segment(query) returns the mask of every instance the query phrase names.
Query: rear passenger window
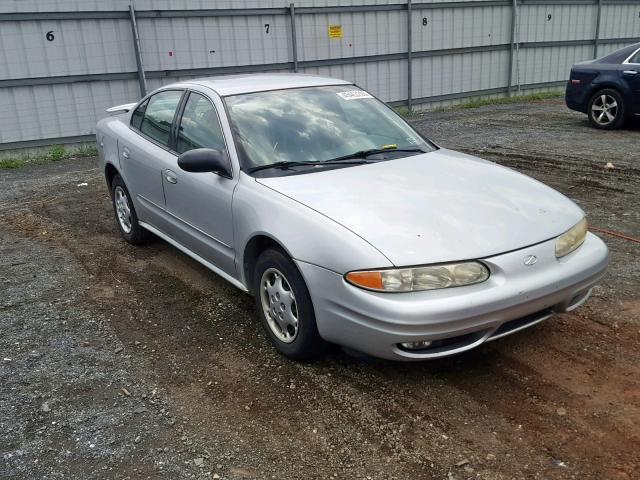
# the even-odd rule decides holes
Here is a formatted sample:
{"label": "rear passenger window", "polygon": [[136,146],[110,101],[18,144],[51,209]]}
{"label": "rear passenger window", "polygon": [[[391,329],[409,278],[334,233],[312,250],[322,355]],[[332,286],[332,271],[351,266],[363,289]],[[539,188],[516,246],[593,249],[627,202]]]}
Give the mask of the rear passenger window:
{"label": "rear passenger window", "polygon": [[180,154],[192,149],[201,148],[209,148],[224,151],[225,147],[224,139],[217,113],[210,100],[199,94],[191,92],[185,106],[178,132],[176,151]]}
{"label": "rear passenger window", "polygon": [[140,105],[138,107],[132,114],[131,125],[135,128],[139,130],[141,125],[142,120],[144,116],[145,111],[149,101],[148,99]]}
{"label": "rear passenger window", "polygon": [[639,51],[635,53],[635,54],[629,61],[629,63],[640,64],[640,51]]}
{"label": "rear passenger window", "polygon": [[[139,127],[140,131],[152,139],[165,146],[169,146],[170,131],[173,118],[183,92],[171,90],[173,91],[162,91],[150,97],[147,104]],[[134,120],[132,118],[132,125]]]}

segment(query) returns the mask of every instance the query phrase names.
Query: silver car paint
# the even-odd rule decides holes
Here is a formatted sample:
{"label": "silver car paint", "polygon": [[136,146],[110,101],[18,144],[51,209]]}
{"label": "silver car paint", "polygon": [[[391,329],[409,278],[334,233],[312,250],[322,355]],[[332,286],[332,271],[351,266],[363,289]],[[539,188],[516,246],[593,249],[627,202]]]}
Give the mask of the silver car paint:
{"label": "silver car paint", "polygon": [[[219,94],[305,86],[349,83],[339,80],[297,75],[256,75],[185,82],[164,88],[193,90],[210,98],[217,110],[229,150],[233,178],[227,179],[214,174],[188,174],[177,167],[177,154],[155,144],[128,126],[132,111],[100,120],[96,131],[101,159],[119,171],[132,194],[134,204],[143,225],[246,291],[250,284],[243,267],[245,248],[254,236],[265,235],[279,243],[297,263],[309,288],[321,335],[328,340],[379,356],[404,360],[430,357],[404,353],[395,347],[396,343],[425,336],[432,338],[497,327],[501,323],[531,313],[532,309],[552,307],[561,312],[579,292],[585,295],[605,270],[609,255],[605,245],[591,234],[580,249],[559,261],[550,252],[552,241],[543,242],[569,229],[583,214],[572,201],[542,184],[490,162],[443,149],[432,153],[371,165],[279,178],[257,180],[241,171],[231,130]],[[350,270],[418,264],[483,257],[493,272],[489,281],[479,285],[411,294],[381,294],[361,290],[346,283],[342,276]],[[541,260],[529,270],[523,268],[523,255],[536,254]],[[179,176],[175,185],[166,181],[166,169]]]}
{"label": "silver car paint", "polygon": [[[297,263],[306,281],[314,287],[313,298],[320,334],[327,340],[382,358],[412,360],[440,357],[470,349],[487,340],[504,323],[533,313],[551,310],[550,314],[568,311],[586,299],[590,289],[601,277],[608,263],[608,251],[603,242],[593,234],[589,234],[581,247],[560,261],[556,260],[553,240],[520,250],[484,259],[492,274],[487,282],[465,287],[401,294],[387,294],[362,290],[347,283],[341,275],[303,262]],[[453,350],[421,354],[402,351],[397,347],[397,343],[421,340],[434,340],[472,333],[478,332],[477,340]],[[538,256],[538,262],[532,266],[525,266],[522,259],[531,254]]]}
{"label": "silver car paint", "polygon": [[257,179],[262,183],[306,205],[345,226],[374,245],[396,266],[403,266],[480,258],[538,243],[560,235],[577,223],[584,215],[581,209],[556,191],[515,171],[466,155],[444,149],[428,153],[354,168],[326,171],[313,174]]}

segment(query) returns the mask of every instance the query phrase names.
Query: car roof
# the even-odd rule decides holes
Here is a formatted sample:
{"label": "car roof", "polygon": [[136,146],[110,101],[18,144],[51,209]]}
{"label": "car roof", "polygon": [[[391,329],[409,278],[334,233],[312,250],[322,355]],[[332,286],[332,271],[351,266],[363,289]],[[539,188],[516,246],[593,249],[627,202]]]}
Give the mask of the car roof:
{"label": "car roof", "polygon": [[174,84],[166,87],[172,87],[192,85],[197,85],[207,87],[213,90],[221,96],[226,96],[263,91],[319,86],[336,85],[348,85],[353,83],[348,81],[332,78],[305,74],[283,73],[270,73],[268,74],[250,74],[234,75],[214,76],[190,80]]}

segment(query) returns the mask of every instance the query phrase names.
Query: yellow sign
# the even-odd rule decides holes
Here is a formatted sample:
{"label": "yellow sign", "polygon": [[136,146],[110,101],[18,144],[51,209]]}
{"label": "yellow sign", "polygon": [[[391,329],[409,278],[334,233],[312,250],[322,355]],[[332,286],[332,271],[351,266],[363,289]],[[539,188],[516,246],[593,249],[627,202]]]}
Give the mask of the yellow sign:
{"label": "yellow sign", "polygon": [[342,26],[340,25],[329,25],[328,30],[329,38],[336,39],[340,39],[343,37],[343,33]]}

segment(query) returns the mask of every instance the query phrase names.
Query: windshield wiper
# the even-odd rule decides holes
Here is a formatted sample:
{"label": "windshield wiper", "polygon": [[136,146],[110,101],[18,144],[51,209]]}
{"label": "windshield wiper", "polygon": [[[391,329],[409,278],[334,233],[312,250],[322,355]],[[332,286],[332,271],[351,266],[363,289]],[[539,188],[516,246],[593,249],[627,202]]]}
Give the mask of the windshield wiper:
{"label": "windshield wiper", "polygon": [[330,161],[340,161],[359,158],[366,158],[372,155],[393,152],[406,152],[427,153],[422,149],[418,147],[413,147],[409,148],[387,148],[375,149],[363,150],[350,154],[332,159]]}
{"label": "windshield wiper", "polygon": [[386,153],[393,152],[412,152],[427,153],[423,149],[416,147],[409,148],[397,148],[375,149],[363,150],[329,160],[330,162],[334,162],[352,159],[363,158],[365,159],[369,156],[376,154]]}
{"label": "windshield wiper", "polygon": [[250,173],[262,170],[275,168],[276,169],[287,169],[291,167],[302,166],[332,165],[337,165],[352,164],[357,165],[359,164],[372,163],[366,160],[356,160],[344,162],[342,158],[337,159],[333,159],[325,161],[309,161],[305,162],[299,161],[281,161],[270,164],[252,167],[247,170]]}
{"label": "windshield wiper", "polygon": [[393,152],[405,152],[428,153],[418,147],[412,147],[410,148],[396,148],[376,149],[362,150],[346,155],[323,161],[309,161],[305,162],[299,161],[281,161],[266,165],[262,165],[250,168],[247,171],[251,173],[262,170],[269,169],[287,169],[291,167],[302,166],[334,165],[374,163],[365,159],[370,155]]}

